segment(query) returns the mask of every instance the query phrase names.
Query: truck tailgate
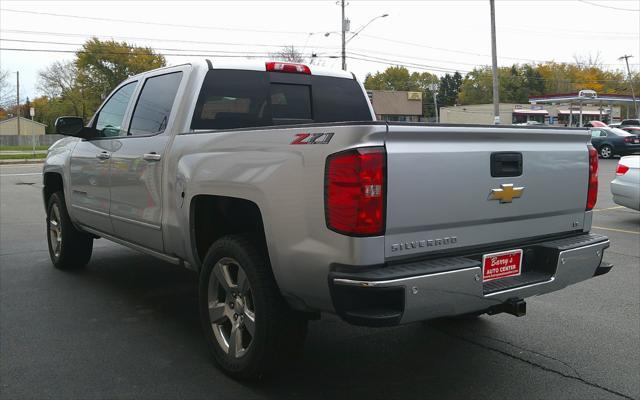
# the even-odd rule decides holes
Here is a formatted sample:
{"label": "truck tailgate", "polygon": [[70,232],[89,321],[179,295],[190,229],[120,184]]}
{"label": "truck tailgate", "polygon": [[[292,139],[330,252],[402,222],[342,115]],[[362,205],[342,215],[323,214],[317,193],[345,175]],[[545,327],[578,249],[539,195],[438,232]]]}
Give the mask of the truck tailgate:
{"label": "truck tailgate", "polygon": [[[463,247],[480,246],[573,231],[582,230],[585,223],[585,207],[587,199],[589,170],[588,137],[587,131],[571,129],[542,129],[499,127],[465,127],[389,125],[385,142],[387,153],[387,193],[385,258],[412,256]],[[513,170],[517,163],[518,154],[521,154],[521,173]],[[492,177],[492,156],[498,153],[494,170]]]}

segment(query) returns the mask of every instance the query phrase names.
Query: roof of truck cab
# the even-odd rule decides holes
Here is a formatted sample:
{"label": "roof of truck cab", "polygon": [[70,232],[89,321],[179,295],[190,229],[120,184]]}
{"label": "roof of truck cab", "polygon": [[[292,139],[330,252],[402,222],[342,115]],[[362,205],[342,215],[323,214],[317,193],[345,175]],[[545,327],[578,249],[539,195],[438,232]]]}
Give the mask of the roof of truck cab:
{"label": "roof of truck cab", "polygon": [[[219,60],[213,59],[199,59],[193,61],[175,65],[170,65],[152,70],[143,72],[139,74],[129,77],[129,80],[148,73],[185,65],[191,65],[197,68],[210,69],[226,69],[243,70],[266,71],[266,62],[274,60],[256,60],[234,61],[226,59]],[[310,64],[303,64],[310,68],[312,75],[333,77],[351,79],[356,79],[352,73],[342,70],[327,68]],[[285,63],[286,61],[281,61]]]}

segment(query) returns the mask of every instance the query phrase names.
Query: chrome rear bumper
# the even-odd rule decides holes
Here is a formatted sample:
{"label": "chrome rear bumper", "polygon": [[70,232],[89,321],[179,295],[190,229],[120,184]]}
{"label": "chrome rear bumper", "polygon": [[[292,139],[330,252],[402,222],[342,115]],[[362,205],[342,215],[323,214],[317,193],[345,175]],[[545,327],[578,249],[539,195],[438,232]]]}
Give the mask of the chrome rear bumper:
{"label": "chrome rear bumper", "polygon": [[378,268],[374,271],[346,272],[331,273],[330,284],[334,306],[338,314],[347,321],[355,324],[373,326],[394,325],[447,316],[452,316],[487,310],[514,299],[521,299],[555,291],[570,285],[607,272],[610,266],[599,271],[604,250],[610,245],[606,236],[590,234],[582,234],[574,237],[532,244],[525,247],[530,253],[528,263],[526,257],[522,275],[518,277],[483,283],[481,262],[476,256],[441,259]]}

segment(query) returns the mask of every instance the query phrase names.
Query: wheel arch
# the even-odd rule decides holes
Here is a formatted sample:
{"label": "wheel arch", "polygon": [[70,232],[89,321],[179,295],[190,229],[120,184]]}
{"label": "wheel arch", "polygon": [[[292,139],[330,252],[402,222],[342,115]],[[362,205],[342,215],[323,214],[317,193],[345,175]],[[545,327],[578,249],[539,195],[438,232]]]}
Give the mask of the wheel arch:
{"label": "wheel arch", "polygon": [[243,234],[253,236],[265,252],[266,257],[269,257],[262,212],[257,204],[250,200],[238,197],[225,196],[208,194],[195,195],[191,200],[189,210],[189,228],[191,247],[194,259],[200,266],[208,250],[215,241],[224,236],[232,234]]}
{"label": "wheel arch", "polygon": [[62,174],[56,171],[48,171],[43,174],[43,197],[45,208],[47,207],[49,200],[53,194],[59,191],[64,192],[64,183],[63,179]]}

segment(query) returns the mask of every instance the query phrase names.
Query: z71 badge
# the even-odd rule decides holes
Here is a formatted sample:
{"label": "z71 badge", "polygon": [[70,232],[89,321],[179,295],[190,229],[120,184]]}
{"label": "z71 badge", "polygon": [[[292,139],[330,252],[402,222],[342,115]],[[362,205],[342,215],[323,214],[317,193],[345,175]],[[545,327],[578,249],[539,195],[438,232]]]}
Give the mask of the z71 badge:
{"label": "z71 badge", "polygon": [[319,144],[328,144],[335,133],[300,133],[295,135],[295,139],[289,144],[296,145]]}

